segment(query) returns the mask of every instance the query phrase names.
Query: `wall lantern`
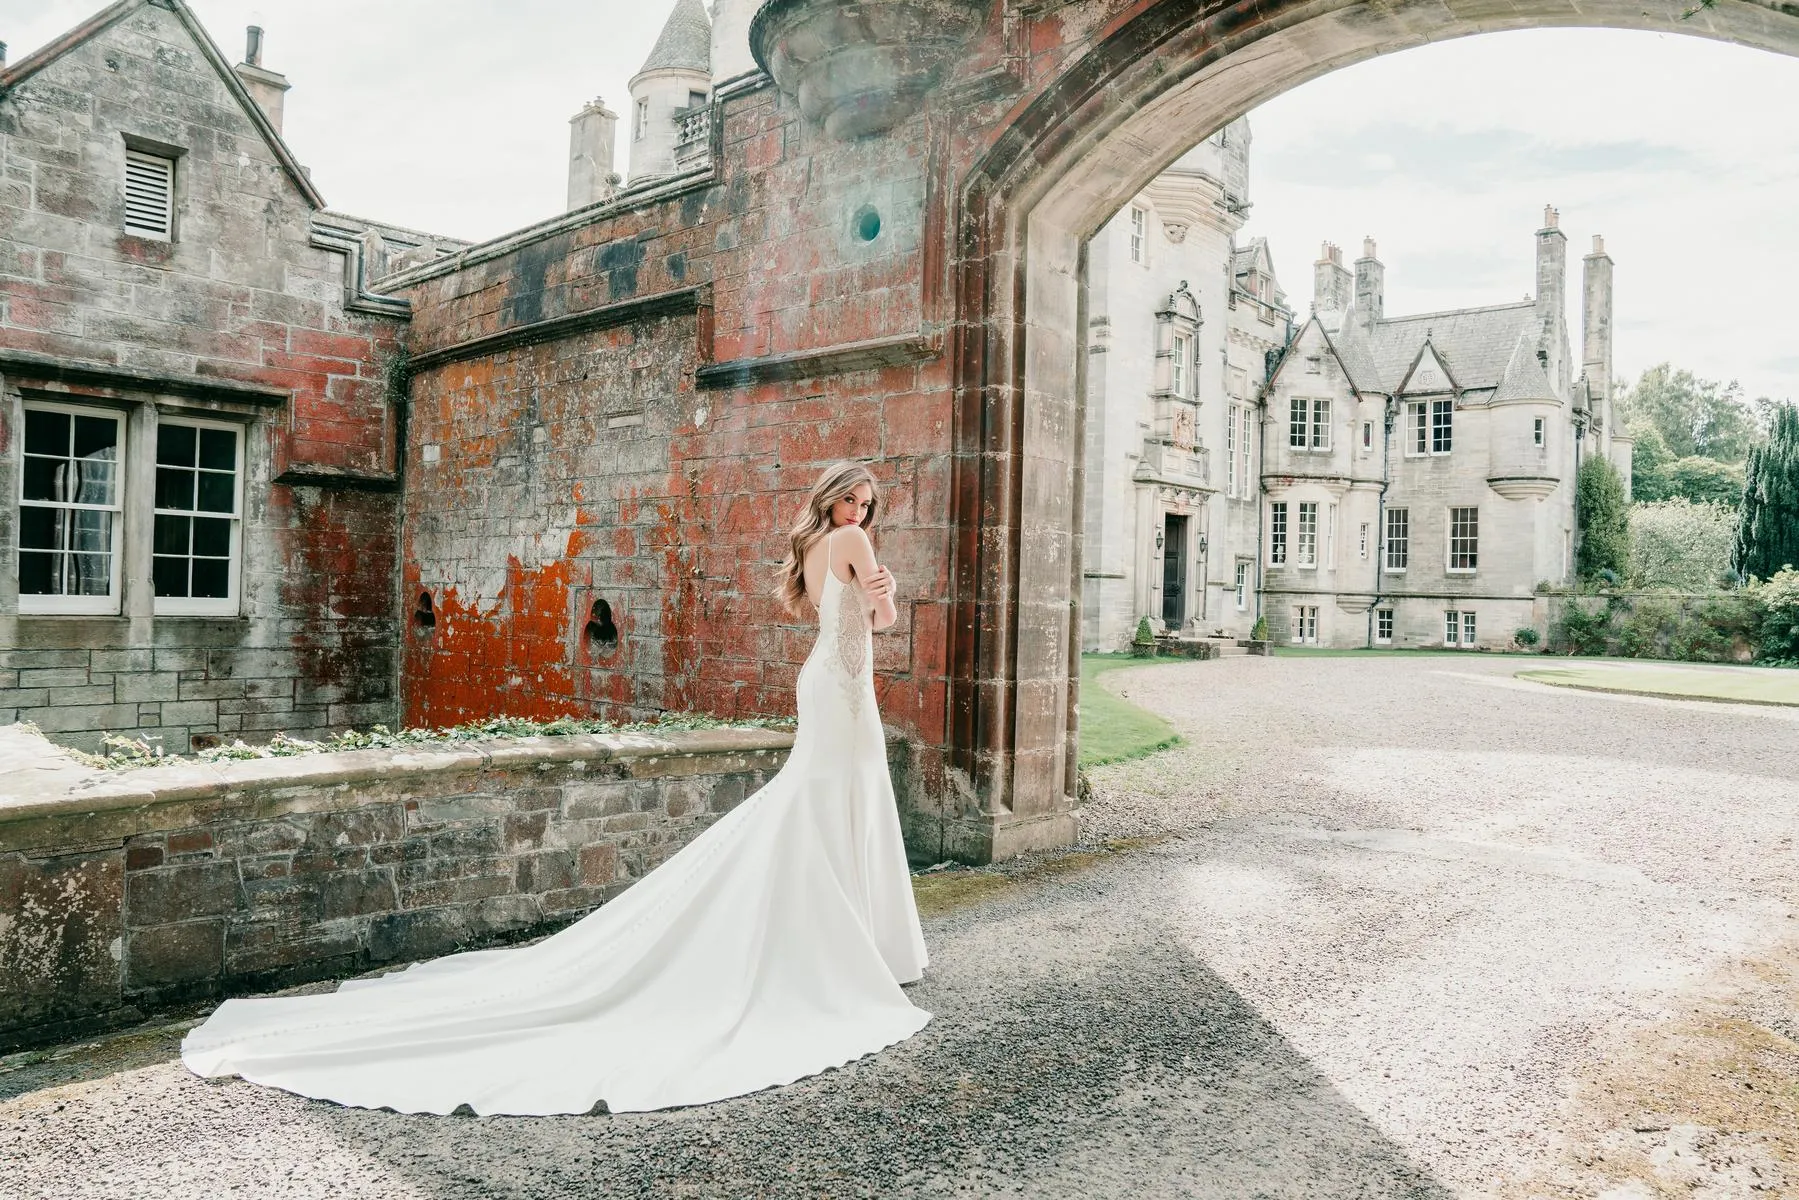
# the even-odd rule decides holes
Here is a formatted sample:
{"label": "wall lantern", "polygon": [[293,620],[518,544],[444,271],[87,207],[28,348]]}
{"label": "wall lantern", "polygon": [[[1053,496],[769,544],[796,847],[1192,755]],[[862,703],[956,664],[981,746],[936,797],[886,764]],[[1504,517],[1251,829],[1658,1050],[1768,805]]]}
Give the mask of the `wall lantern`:
{"label": "wall lantern", "polygon": [[1196,546],[1198,555],[1202,557],[1207,554],[1208,544],[1208,539],[1206,534],[1202,533],[1198,535]]}
{"label": "wall lantern", "polygon": [[1163,549],[1164,543],[1164,533],[1158,530],[1155,540],[1155,545],[1159,555]]}

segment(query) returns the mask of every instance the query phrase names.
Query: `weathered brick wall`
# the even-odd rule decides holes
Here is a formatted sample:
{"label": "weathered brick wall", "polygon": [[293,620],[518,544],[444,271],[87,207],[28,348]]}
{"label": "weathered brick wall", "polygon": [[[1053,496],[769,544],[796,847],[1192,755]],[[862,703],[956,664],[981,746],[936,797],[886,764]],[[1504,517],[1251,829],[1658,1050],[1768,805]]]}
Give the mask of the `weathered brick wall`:
{"label": "weathered brick wall", "polygon": [[[10,499],[0,510],[7,569],[0,573],[0,722],[28,717],[63,741],[90,746],[107,730],[148,732],[181,752],[193,736],[311,732],[397,718],[395,425],[382,373],[404,321],[346,309],[345,256],[311,244],[314,206],[177,12],[146,4],[107,26],[0,94],[0,494],[16,498],[22,405],[34,399],[228,419],[245,428],[241,602],[237,616],[218,619],[153,615],[148,577],[124,578],[119,614],[110,617],[18,616],[15,562],[17,508]],[[126,136],[177,149],[175,237],[164,242],[123,232]],[[148,512],[126,512],[124,538],[148,538]],[[153,426],[133,415],[130,433],[153,437]]]}
{"label": "weathered brick wall", "polygon": [[76,766],[16,727],[0,736],[0,910],[11,918],[0,923],[0,1049],[119,1020],[177,1001],[286,986],[555,928],[613,898],[761,786],[784,761],[791,735],[749,730],[684,733],[666,739],[571,737],[404,753],[379,750],[101,775]]}

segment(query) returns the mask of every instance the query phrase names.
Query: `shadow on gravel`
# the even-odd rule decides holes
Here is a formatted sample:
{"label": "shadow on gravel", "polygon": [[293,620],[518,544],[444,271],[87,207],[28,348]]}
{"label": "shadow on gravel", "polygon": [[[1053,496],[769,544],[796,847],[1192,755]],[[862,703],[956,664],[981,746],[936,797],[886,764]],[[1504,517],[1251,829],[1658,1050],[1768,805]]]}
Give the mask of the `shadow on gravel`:
{"label": "shadow on gravel", "polygon": [[[423,1196],[890,1197],[1003,1192],[1033,1196],[1447,1198],[1452,1193],[1416,1165],[1221,979],[1147,925],[1136,941],[1092,956],[1087,974],[996,981],[992,992],[965,984],[937,997],[929,982],[911,990],[938,1017],[921,1035],[880,1055],[792,1087],[701,1108],[668,1113],[558,1118],[426,1118],[345,1110],[309,1102],[292,1110],[296,1121],[387,1168]],[[958,1012],[949,1001],[979,995],[980,1012]]]}

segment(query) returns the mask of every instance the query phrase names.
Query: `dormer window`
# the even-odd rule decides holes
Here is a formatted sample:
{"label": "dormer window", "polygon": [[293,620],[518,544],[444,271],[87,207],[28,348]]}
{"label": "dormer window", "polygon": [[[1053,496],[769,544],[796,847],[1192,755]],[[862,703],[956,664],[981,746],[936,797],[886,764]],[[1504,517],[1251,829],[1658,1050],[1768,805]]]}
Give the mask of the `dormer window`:
{"label": "dormer window", "polygon": [[175,159],[127,148],[125,156],[125,202],[124,231],[133,236],[163,240],[173,239]]}

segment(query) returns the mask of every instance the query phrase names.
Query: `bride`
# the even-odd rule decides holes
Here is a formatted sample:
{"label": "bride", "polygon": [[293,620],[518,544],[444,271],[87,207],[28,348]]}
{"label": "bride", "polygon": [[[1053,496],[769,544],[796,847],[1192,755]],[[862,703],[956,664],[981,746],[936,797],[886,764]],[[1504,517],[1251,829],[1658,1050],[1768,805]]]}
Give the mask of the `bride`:
{"label": "bride", "polygon": [[639,1111],[705,1103],[782,1085],[874,1052],[915,1034],[931,1017],[908,1002],[899,985],[919,979],[927,962],[904,854],[871,674],[871,633],[896,621],[893,577],[877,563],[869,534],[879,510],[877,483],[865,466],[847,462],[828,467],[811,491],[780,570],[779,598],[797,616],[808,601],[819,617],[819,635],[797,681],[798,727],[790,758],[770,783],[613,901],[536,945],[457,954],[317,995],[227,1000],[183,1041],[183,1062],[201,1076],[228,1075],[351,1106],[447,1114],[466,1104],[477,1114],[539,1115]]}

